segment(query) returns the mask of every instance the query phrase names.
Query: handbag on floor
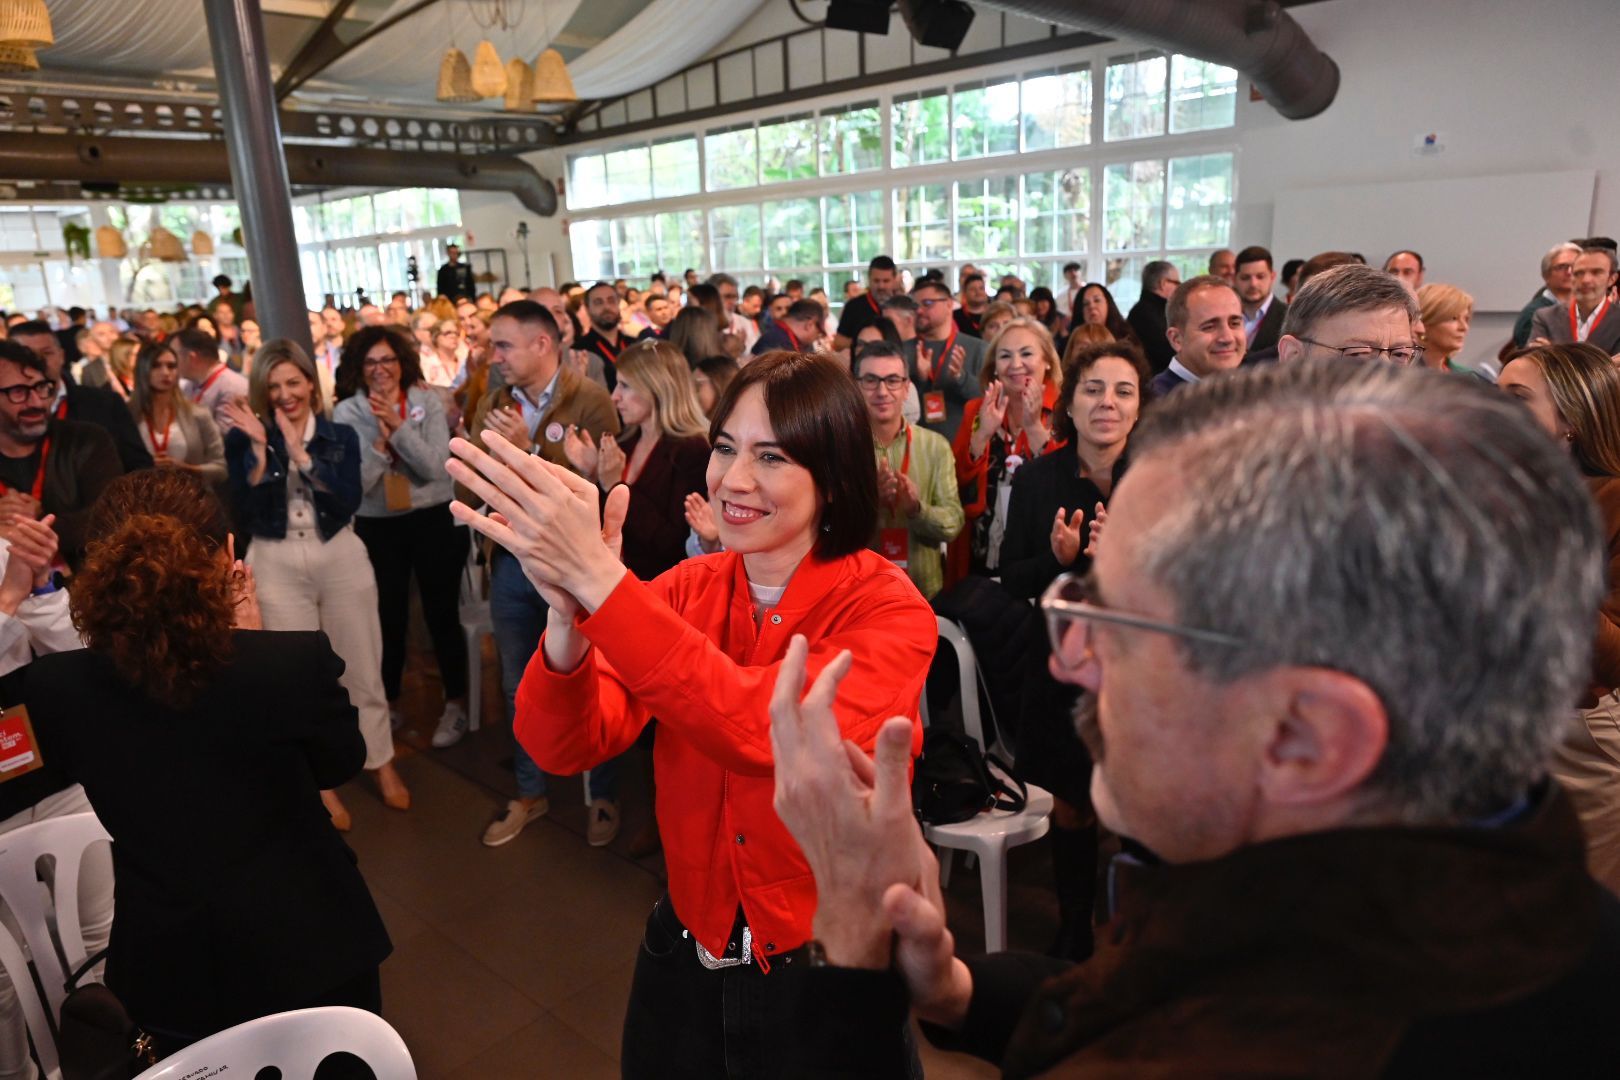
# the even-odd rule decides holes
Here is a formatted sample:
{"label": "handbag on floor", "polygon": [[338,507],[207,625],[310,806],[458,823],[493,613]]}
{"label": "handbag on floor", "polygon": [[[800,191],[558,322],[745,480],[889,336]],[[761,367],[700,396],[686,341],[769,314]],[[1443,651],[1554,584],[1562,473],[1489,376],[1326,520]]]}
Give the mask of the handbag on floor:
{"label": "handbag on floor", "polygon": [[88,959],[68,980],[58,1028],[58,1050],[63,1080],[127,1080],[155,1064],[157,1059],[152,1039],[135,1024],[117,996],[102,983],[77,984],[105,955],[105,949]]}

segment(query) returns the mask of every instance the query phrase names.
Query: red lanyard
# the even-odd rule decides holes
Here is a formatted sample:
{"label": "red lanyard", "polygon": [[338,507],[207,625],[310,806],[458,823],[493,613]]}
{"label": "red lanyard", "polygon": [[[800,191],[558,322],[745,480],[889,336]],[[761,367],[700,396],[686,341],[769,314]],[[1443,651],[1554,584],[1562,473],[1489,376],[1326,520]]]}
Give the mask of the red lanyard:
{"label": "red lanyard", "polygon": [[55,407],[54,413],[57,420],[65,420],[67,415],[68,400],[65,394]]}
{"label": "red lanyard", "polygon": [[155,419],[148,419],[148,427],[153,451],[157,454],[166,454],[172,433],[173,421],[172,415],[169,424],[164,426],[161,437],[159,435]]}
{"label": "red lanyard", "polygon": [[784,323],[778,324],[789,340],[793,352],[801,352],[802,350],[799,342],[795,334]]}
{"label": "red lanyard", "polygon": [[208,390],[223,374],[226,369],[225,365],[221,364],[200,384],[192,396],[192,402],[200,404]]}
{"label": "red lanyard", "polygon": [[597,341],[606,352],[609,360],[616,362],[622,349],[614,349],[599,332],[596,336]]}
{"label": "red lanyard", "polygon": [[[937,384],[939,380],[939,374],[955,347],[959,330],[952,319],[951,328],[943,347],[931,366],[929,385],[932,386]],[[920,347],[927,348],[929,344],[925,341],[919,341]]]}
{"label": "red lanyard", "polygon": [[[1603,319],[1610,304],[1610,298],[1606,295],[1602,303],[1594,313],[1588,324],[1588,337]],[[1577,303],[1572,299],[1569,310],[1572,341],[1580,342],[1586,340],[1579,335],[1579,323],[1577,317]]]}
{"label": "red lanyard", "polygon": [[912,429],[909,424],[905,426],[905,432],[906,440],[902,463],[901,462],[900,472],[903,476],[909,472],[909,464],[911,459],[912,439]]}
{"label": "red lanyard", "polygon": [[879,304],[872,297],[869,289],[864,295],[874,314],[881,315],[881,309]]}
{"label": "red lanyard", "polygon": [[[47,434],[43,441],[41,446],[39,463],[32,488],[32,497],[37,504],[42,502],[47,460],[50,449],[51,437]],[[0,482],[0,494],[6,493],[11,489],[6,485]]]}

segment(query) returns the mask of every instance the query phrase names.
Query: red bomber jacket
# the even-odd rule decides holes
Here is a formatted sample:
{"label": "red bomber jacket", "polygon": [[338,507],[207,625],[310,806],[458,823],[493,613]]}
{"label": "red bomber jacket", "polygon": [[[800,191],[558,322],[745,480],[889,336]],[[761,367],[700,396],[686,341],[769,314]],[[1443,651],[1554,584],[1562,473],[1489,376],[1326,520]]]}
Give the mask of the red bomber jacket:
{"label": "red bomber jacket", "polygon": [[597,611],[576,623],[593,646],[575,672],[556,674],[537,648],[517,691],[514,727],[520,743],[544,770],[567,775],[591,768],[629,748],[651,717],[660,723],[655,749],[657,810],[675,913],[700,943],[717,955],[723,953],[740,902],[753,934],[753,948],[762,965],[809,940],[816,899],[814,879],[800,849],[775,813],[769,703],[779,666],[793,634],[804,634],[810,646],[806,684],[844,648],[854,661],[838,692],[835,711],[844,736],[871,752],[879,725],[898,714],[914,721],[913,754],[922,746],[918,702],[936,645],[937,625],[931,609],[903,570],[869,550],[830,560],[806,557],[792,577],[781,600],[757,628],[742,558],[731,551],[687,560],[645,585],[628,572]]}

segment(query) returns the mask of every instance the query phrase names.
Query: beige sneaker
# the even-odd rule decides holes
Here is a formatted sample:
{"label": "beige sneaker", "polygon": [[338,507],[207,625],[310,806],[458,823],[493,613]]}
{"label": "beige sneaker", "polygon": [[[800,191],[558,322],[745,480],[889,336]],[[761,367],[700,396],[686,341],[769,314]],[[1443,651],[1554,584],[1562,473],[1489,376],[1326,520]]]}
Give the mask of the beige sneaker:
{"label": "beige sneaker", "polygon": [[549,809],[549,800],[543,796],[533,803],[526,803],[522,800],[509,800],[503,815],[488,826],[483,834],[482,841],[486,846],[495,847],[503,845],[515,838],[527,824],[546,815]]}
{"label": "beige sneaker", "polygon": [[604,799],[597,799],[592,801],[588,811],[587,839],[590,846],[605,847],[614,840],[620,830],[620,813],[616,802]]}

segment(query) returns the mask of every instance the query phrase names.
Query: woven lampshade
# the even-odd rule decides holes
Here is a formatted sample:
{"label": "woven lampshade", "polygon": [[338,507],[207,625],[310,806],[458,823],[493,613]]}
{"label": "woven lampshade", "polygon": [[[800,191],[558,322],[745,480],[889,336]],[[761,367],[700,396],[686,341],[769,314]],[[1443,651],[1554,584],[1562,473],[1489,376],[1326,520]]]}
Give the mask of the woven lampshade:
{"label": "woven lampshade", "polygon": [[480,42],[475,51],[472,68],[472,87],[480,98],[501,97],[507,89],[506,70],[493,44],[488,39]]}
{"label": "woven lampshade", "polygon": [[95,230],[96,252],[97,256],[103,258],[124,258],[128,253],[127,244],[121,232],[116,228],[110,225],[102,225]]}
{"label": "woven lampshade", "polygon": [[9,73],[37,71],[40,66],[34,51],[31,47],[0,43],[0,73]]}
{"label": "woven lampshade", "polygon": [[505,93],[504,107],[506,111],[523,112],[533,111],[535,106],[534,93],[534,73],[532,68],[522,60],[514,58],[506,66],[507,87]]}
{"label": "woven lampshade", "polygon": [[471,81],[471,67],[465,54],[453,46],[445,54],[441,62],[435,99],[444,102],[464,103],[478,100],[479,96],[473,89]]}
{"label": "woven lampshade", "polygon": [[537,103],[558,104],[577,103],[579,99],[562,56],[557,50],[548,48],[539,55],[534,66],[534,87],[533,98]]}
{"label": "woven lampshade", "polygon": [[208,233],[199,230],[194,232],[191,238],[191,248],[193,256],[211,256],[215,254],[215,247],[213,239]]}
{"label": "woven lampshade", "polygon": [[31,49],[50,46],[56,42],[49,14],[44,0],[0,0],[0,44],[25,46]]}
{"label": "woven lampshade", "polygon": [[166,262],[186,262],[186,254],[179,238],[168,230],[160,226],[155,226],[151,231],[147,245],[151,257]]}

